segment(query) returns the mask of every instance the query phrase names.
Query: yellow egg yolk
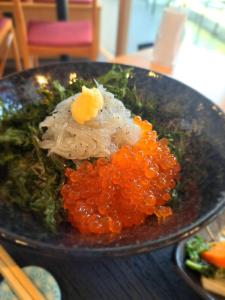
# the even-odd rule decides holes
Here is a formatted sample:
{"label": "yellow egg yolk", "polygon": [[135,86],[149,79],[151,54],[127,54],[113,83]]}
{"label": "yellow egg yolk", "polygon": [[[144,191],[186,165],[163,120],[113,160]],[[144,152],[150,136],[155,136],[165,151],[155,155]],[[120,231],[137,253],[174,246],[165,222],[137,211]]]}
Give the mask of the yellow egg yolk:
{"label": "yellow egg yolk", "polygon": [[102,94],[101,93],[98,88],[92,88],[90,89],[83,86],[82,91],[79,96],[77,96],[75,100],[72,102],[71,106],[71,110],[72,116],[75,121],[80,124],[84,124],[85,122],[90,120],[96,117],[98,113],[102,108],[104,103]]}

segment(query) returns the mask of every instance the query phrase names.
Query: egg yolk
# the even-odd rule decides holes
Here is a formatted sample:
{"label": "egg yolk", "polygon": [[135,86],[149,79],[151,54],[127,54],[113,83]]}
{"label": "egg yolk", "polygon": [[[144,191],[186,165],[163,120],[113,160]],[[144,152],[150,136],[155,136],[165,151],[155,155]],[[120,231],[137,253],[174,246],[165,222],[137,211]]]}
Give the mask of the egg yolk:
{"label": "egg yolk", "polygon": [[98,113],[102,108],[104,103],[103,97],[100,91],[96,88],[92,88],[90,89],[83,86],[82,91],[76,99],[72,102],[71,106],[71,110],[72,116],[75,121],[80,124],[84,124],[85,122],[90,120],[96,117]]}

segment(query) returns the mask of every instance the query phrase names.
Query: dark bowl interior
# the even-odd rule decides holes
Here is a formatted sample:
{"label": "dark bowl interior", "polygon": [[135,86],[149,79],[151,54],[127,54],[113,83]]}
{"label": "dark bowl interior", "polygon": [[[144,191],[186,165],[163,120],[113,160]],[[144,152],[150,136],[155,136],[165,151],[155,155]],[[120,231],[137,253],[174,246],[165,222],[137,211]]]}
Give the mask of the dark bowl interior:
{"label": "dark bowl interior", "polygon": [[[129,84],[136,85],[137,91],[143,101],[150,101],[154,98],[157,102],[157,124],[167,127],[180,129],[186,133],[185,148],[185,158],[186,166],[183,170],[181,180],[185,179],[184,189],[173,210],[173,216],[160,223],[152,216],[142,225],[125,230],[117,236],[111,235],[94,236],[90,235],[82,235],[70,228],[61,227],[56,235],[48,232],[30,215],[17,210],[13,213],[4,206],[3,201],[0,201],[0,233],[3,238],[30,247],[40,249],[45,253],[56,255],[70,254],[77,257],[123,255],[143,252],[165,246],[193,233],[214,218],[224,205],[225,177],[225,116],[222,111],[202,95],[181,83],[170,78],[161,75],[151,76],[146,69],[134,68],[135,75]],[[50,78],[57,79],[63,84],[68,83],[69,74],[74,72],[85,78],[92,78],[103,74],[111,68],[112,64],[100,63],[67,63],[37,68],[10,76],[0,81],[0,95],[4,102],[21,100],[25,103],[38,100],[36,75],[46,75]],[[146,117],[151,121],[151,113]]]}

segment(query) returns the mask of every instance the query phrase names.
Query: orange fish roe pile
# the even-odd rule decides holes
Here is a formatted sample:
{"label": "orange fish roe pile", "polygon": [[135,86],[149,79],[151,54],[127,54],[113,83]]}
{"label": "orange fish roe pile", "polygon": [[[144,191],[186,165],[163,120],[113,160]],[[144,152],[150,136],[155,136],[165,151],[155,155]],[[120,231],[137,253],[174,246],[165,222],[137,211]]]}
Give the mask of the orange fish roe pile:
{"label": "orange fish roe pile", "polygon": [[159,218],[163,218],[172,214],[171,208],[164,206],[170,198],[170,190],[174,188],[179,175],[180,167],[174,156],[170,153],[166,139],[157,140],[157,133],[152,130],[152,124],[137,117],[133,120],[142,129],[142,134],[138,143],[133,146],[125,146],[112,155],[109,160],[100,158],[93,163],[86,161],[81,164],[77,170],[66,169],[65,174],[67,181],[61,189],[61,194],[63,198],[64,207],[67,211],[69,220],[74,227],[78,228],[81,233],[119,233],[123,228],[143,223],[147,216],[154,214]]}

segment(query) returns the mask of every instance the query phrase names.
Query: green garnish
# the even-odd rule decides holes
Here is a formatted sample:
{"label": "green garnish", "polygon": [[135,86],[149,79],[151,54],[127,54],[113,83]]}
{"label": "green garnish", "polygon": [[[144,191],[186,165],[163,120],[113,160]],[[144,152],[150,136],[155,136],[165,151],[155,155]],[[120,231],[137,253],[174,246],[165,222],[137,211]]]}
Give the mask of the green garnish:
{"label": "green garnish", "polygon": [[205,240],[200,236],[195,236],[195,237],[189,240],[186,245],[186,251],[187,255],[190,259],[190,260],[194,262],[198,262],[200,259],[200,254],[205,251],[209,249],[210,247],[209,243],[205,242]]}
{"label": "green garnish", "polygon": [[217,268],[212,265],[201,259],[201,253],[208,250],[210,247],[210,243],[206,242],[203,237],[199,236],[196,236],[192,238],[186,243],[185,250],[185,256],[186,258],[185,263],[187,267],[207,277],[218,278],[225,278],[225,269],[219,268]]}

